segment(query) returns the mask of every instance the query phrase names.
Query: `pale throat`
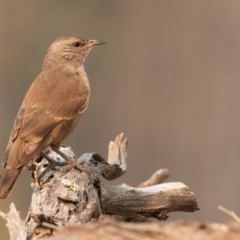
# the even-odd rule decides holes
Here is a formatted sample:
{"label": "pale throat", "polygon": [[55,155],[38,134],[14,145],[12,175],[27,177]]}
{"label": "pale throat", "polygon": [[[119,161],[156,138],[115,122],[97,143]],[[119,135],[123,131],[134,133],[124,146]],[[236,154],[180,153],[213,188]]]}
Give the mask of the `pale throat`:
{"label": "pale throat", "polygon": [[73,74],[77,74],[83,82],[89,89],[90,87],[90,86],[87,74],[86,75],[85,69],[83,64],[79,65],[79,63],[76,67],[76,65],[69,64],[65,64],[61,66],[61,70],[73,73]]}
{"label": "pale throat", "polygon": [[90,88],[89,80],[88,79],[87,75],[85,71],[84,65],[82,64],[76,68],[76,71],[77,73],[81,78],[88,88]]}

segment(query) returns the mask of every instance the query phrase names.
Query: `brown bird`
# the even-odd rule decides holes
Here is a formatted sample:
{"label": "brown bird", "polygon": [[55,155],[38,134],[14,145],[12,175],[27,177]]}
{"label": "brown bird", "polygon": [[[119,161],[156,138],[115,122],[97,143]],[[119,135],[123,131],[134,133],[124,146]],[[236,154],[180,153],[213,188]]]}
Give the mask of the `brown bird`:
{"label": "brown bird", "polygon": [[93,46],[103,44],[104,42],[86,39],[74,34],[62,36],[52,43],[48,50],[43,63],[43,69],[29,89],[17,114],[4,157],[3,166],[0,175],[0,199],[6,198],[9,194],[24,166],[28,164],[45,149],[50,146],[54,151],[58,152],[60,145],[68,136],[73,131],[88,105],[90,93],[90,88],[88,78],[84,69],[84,61]]}

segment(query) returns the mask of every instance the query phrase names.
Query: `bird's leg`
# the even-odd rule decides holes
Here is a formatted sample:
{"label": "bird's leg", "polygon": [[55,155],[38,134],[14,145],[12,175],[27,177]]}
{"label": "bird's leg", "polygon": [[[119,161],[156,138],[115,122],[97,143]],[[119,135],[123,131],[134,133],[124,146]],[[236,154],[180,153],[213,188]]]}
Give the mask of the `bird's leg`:
{"label": "bird's leg", "polygon": [[48,161],[49,165],[53,167],[58,166],[64,166],[67,164],[64,162],[60,162],[55,160],[50,157],[45,153],[44,152],[40,152],[40,156],[44,158]]}
{"label": "bird's leg", "polygon": [[[89,173],[89,169],[83,167],[76,164],[76,162],[74,161],[68,156],[62,152],[57,148],[53,148],[51,149],[59,155],[66,160],[67,164],[68,164],[64,170],[73,168],[73,167],[83,172],[85,172]],[[63,170],[62,168],[61,170]]]}
{"label": "bird's leg", "polygon": [[46,169],[42,172],[41,173],[38,178],[37,180],[39,185],[41,185],[40,182],[41,178],[49,171],[53,169],[57,166],[64,166],[67,164],[64,162],[60,162],[56,161],[48,156],[46,153],[42,152],[40,152],[40,156],[48,161],[49,164],[48,165]]}
{"label": "bird's leg", "polygon": [[62,152],[57,148],[52,148],[52,150],[62,157],[63,158],[64,158],[68,165],[73,166],[77,165],[76,164],[73,160]]}
{"label": "bird's leg", "polygon": [[89,169],[86,168],[81,166],[77,165],[75,161],[68,156],[62,152],[57,148],[53,148],[51,149],[55,152],[64,159],[65,159],[66,162],[63,162],[57,161],[48,156],[47,154],[41,151],[40,154],[41,157],[47,160],[49,164],[46,169],[41,172],[37,180],[39,185],[41,186],[41,184],[40,182],[42,177],[48,172],[53,169],[57,166],[65,166],[59,170],[65,172],[69,171],[70,169],[75,168],[82,172],[86,172],[89,173]]}
{"label": "bird's leg", "polygon": [[40,156],[48,161],[48,165],[46,169],[42,171],[38,177],[38,179],[37,180],[39,185],[41,186],[40,179],[41,181],[41,179],[45,174],[56,166],[56,162],[52,159],[46,154],[44,152],[40,152]]}

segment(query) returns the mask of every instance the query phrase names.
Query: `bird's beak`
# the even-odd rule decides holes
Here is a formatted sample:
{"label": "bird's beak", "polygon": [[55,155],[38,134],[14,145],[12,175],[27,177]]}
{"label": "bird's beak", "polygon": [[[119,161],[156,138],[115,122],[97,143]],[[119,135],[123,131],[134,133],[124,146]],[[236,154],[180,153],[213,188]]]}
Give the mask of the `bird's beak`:
{"label": "bird's beak", "polygon": [[96,45],[100,45],[105,44],[105,42],[96,40],[89,40],[89,43],[87,45],[88,48],[91,48]]}

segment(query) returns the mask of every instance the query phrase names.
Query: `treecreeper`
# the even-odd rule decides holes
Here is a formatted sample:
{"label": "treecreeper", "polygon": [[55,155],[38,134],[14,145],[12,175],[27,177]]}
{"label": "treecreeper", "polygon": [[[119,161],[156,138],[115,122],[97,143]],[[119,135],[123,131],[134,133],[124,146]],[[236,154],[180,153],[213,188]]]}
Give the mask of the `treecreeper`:
{"label": "treecreeper", "polygon": [[37,77],[30,87],[17,114],[6,150],[3,162],[3,167],[0,174],[0,199],[4,199],[8,196],[24,166],[28,165],[37,157],[44,153],[45,150],[50,147],[54,151],[61,155],[59,148],[62,143],[74,129],[88,106],[90,94],[90,88],[88,78],[84,69],[84,62],[86,57],[92,48],[96,45],[102,44],[105,42],[94,40],[89,40],[74,34],[62,36],[53,42],[50,46],[44,59],[42,72]]}

